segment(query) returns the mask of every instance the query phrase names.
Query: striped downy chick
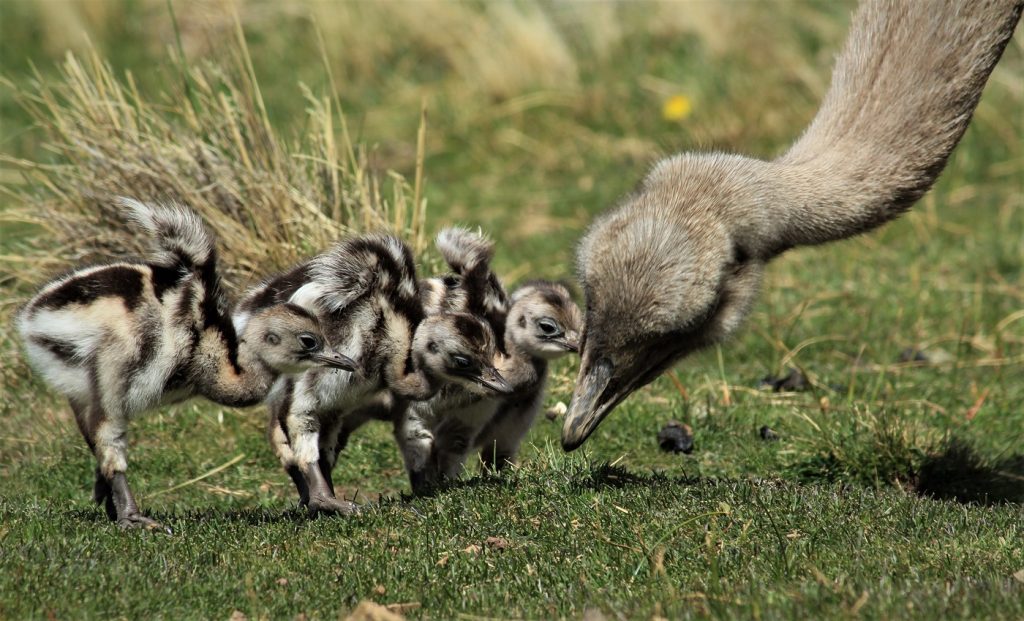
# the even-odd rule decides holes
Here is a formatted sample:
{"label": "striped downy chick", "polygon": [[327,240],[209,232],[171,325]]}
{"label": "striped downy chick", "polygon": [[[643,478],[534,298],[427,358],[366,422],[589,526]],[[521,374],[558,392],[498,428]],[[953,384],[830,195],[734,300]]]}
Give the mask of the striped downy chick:
{"label": "striped downy chick", "polygon": [[522,287],[511,300],[490,265],[494,244],[481,234],[455,227],[441,231],[435,243],[454,273],[424,282],[425,306],[430,310],[463,310],[486,318],[496,333],[504,335],[504,348],[495,361],[501,373],[512,385],[512,395],[481,395],[450,387],[429,401],[410,404],[398,418],[431,430],[433,446],[421,472],[410,470],[414,491],[460,475],[470,450],[479,449],[486,465],[501,468],[516,456],[520,443],[532,424],[541,403],[547,374],[547,361],[577,349],[583,316],[564,286],[540,281]]}
{"label": "striped downy chick", "polygon": [[164,528],[141,514],[126,480],[127,424],[132,417],[160,405],[199,395],[229,406],[251,405],[263,399],[278,374],[299,372],[315,366],[351,367],[352,362],[328,348],[316,318],[300,308],[288,305],[273,305],[254,315],[239,335],[232,326],[220,288],[214,240],[195,213],[181,206],[154,207],[129,199],[119,199],[132,221],[151,239],[154,247],[147,261],[124,261],[83,268],[47,283],[18,314],[17,323],[29,361],[54,389],[68,398],[80,429],[98,461],[93,499],[104,504],[109,517],[123,527]]}
{"label": "striped downy chick", "polygon": [[497,368],[513,387],[513,394],[485,398],[448,392],[424,404],[411,404],[412,416],[429,420],[434,438],[430,464],[424,478],[428,484],[460,476],[469,453],[476,449],[485,468],[500,470],[514,461],[522,441],[532,425],[543,401],[549,362],[577,350],[582,326],[582,313],[565,287],[557,283],[536,281],[522,286],[512,296],[505,329],[507,354],[497,356]]}
{"label": "striped downy chick", "polygon": [[[513,393],[513,387],[493,364],[499,356],[493,332],[488,323],[473,315],[462,313],[445,312],[427,317],[417,332],[413,350],[420,366],[429,369],[432,375],[440,379],[441,388],[438,394],[451,393],[470,395],[477,399],[486,400]],[[404,400],[393,394],[394,412],[401,412],[399,416],[391,415],[395,425],[395,435],[414,491],[422,489],[424,481],[423,475],[435,446],[436,439],[423,417],[407,415],[419,404],[430,402],[424,399]]]}
{"label": "striped downy chick", "polygon": [[[498,353],[505,351],[502,339],[508,305],[508,299],[503,287],[491,271],[489,263],[493,255],[493,242],[482,235],[457,226],[440,231],[434,242],[453,272],[442,277],[424,279],[419,282],[422,305],[429,318],[448,313],[464,313],[486,319],[486,324],[497,338]],[[431,408],[422,400],[402,399],[384,391],[345,418],[338,432],[337,451],[343,449],[352,433],[371,420],[391,421],[400,446],[414,492],[420,491],[428,481],[437,479],[427,471],[433,451],[433,436],[431,429],[435,422]],[[456,382],[444,388],[428,402],[432,404],[468,401],[474,403],[492,395],[484,394],[471,385],[465,387]]]}
{"label": "striped downy chick", "polygon": [[498,470],[515,461],[522,441],[534,422],[543,402],[548,372],[548,363],[571,353],[578,353],[583,324],[583,314],[564,285],[545,281],[535,281],[522,285],[512,296],[506,331],[509,353],[497,367],[515,388],[514,394],[501,399],[497,409],[484,428],[477,434],[474,444],[485,467]]}
{"label": "striped downy chick", "polygon": [[[340,242],[334,248],[262,284],[243,301],[239,322],[266,305],[288,301],[316,313],[333,343],[360,362],[357,372],[317,369],[276,383],[267,401],[270,411],[268,434],[272,447],[295,484],[302,502],[313,512],[351,514],[358,507],[335,497],[331,474],[337,455],[337,436],[345,417],[386,387],[399,401],[428,398],[450,380],[504,391],[504,381],[493,365],[494,337],[484,322],[469,316],[445,314],[427,319],[424,314],[411,251],[397,238],[384,235],[366,235]],[[421,430],[404,426],[395,437],[400,444],[423,442]]]}

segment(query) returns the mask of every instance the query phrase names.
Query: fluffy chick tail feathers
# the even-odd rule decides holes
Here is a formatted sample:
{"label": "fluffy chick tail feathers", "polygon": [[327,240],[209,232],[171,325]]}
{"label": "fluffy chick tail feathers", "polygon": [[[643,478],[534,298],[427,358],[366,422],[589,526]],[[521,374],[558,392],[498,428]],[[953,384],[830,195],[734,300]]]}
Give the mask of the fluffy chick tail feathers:
{"label": "fluffy chick tail feathers", "polygon": [[494,243],[481,232],[475,232],[462,227],[451,227],[441,230],[435,239],[435,245],[450,268],[457,274],[466,277],[471,274],[489,270],[489,266],[494,254]]}
{"label": "fluffy chick tail feathers", "polygon": [[391,235],[369,234],[346,240],[311,261],[309,282],[292,296],[292,301],[304,305],[310,305],[329,313],[339,312],[358,298],[373,290],[379,291],[398,307],[413,309],[419,307],[419,292],[414,261],[411,251],[401,240]]}
{"label": "fluffy chick tail feathers", "polygon": [[150,255],[146,258],[153,263],[166,267],[182,267],[189,271],[193,270],[202,272],[212,268],[215,261],[215,240],[198,215],[190,208],[174,203],[156,205],[125,197],[120,197],[115,200],[125,210],[127,219],[150,238]]}
{"label": "fluffy chick tail feathers", "polygon": [[449,227],[441,231],[435,239],[435,245],[453,272],[461,278],[465,297],[464,301],[465,307],[458,310],[483,317],[488,321],[496,335],[501,350],[505,352],[504,341],[504,325],[509,306],[507,293],[491,266],[494,250],[494,243],[480,231],[475,232],[461,227]]}

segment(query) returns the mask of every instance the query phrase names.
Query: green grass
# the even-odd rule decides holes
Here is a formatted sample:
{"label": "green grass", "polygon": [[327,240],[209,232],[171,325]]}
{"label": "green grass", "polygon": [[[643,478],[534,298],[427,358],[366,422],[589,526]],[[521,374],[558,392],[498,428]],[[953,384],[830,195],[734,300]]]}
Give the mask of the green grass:
{"label": "green grass", "polygon": [[[1022,41],[1019,34],[998,66],[970,128],[936,188],[906,217],[870,235],[835,245],[792,251],[770,266],[764,293],[745,329],[731,343],[683,361],[670,377],[661,378],[620,407],[577,454],[558,449],[559,424],[542,419],[531,433],[519,470],[497,479],[474,474],[431,497],[412,499],[388,428],[373,425],[355,439],[335,473],[338,487],[372,508],[354,519],[307,519],[263,438],[263,410],[234,411],[194,402],[152,413],[133,425],[129,477],[145,512],[175,528],[173,538],[118,530],[89,501],[93,463],[68,411],[31,374],[17,351],[7,317],[31,290],[24,280],[1,282],[0,447],[0,618],[227,618],[237,609],[251,618],[337,618],[363,599],[398,605],[411,617],[579,618],[591,607],[613,618],[826,618],[1024,618],[1024,244]],[[681,149],[718,148],[768,156],[783,149],[812,115],[845,28],[845,10],[823,4],[736,8],[734,22],[760,24],[741,38],[699,26],[676,32],[652,18],[672,13],[672,4],[620,9],[621,37],[608,53],[596,52],[593,23],[572,7],[547,12],[576,63],[573,81],[514,85],[505,91],[458,65],[457,45],[411,29],[406,37],[366,5],[357,31],[340,17],[321,20],[352,133],[374,149],[373,165],[412,177],[420,100],[429,107],[426,171],[431,229],[453,221],[481,225],[498,239],[497,270],[517,281],[532,277],[572,278],[572,246],[591,218],[630,189],[659,154]],[[305,123],[298,78],[320,93],[326,86],[313,29],[297,9],[277,17],[254,10],[242,14],[270,116],[285,136]],[[119,69],[131,69],[151,99],[177,76],[164,51],[169,39],[164,2],[125,2],[122,15],[84,22],[101,52]],[[18,86],[30,83],[29,61],[50,77],[63,46],[29,34],[51,32],[29,2],[0,5],[2,72]],[[6,85],[0,88],[0,150],[13,157],[48,157]],[[654,435],[670,419],[684,420],[696,430],[696,451],[687,457],[660,453]],[[760,379],[796,365],[814,380],[811,391],[787,394],[758,390]],[[952,360],[934,366],[898,363],[902,349],[923,345],[943,349]],[[694,100],[694,115],[679,124],[661,118],[662,100],[680,92]],[[18,255],[35,233],[2,225],[0,255]],[[558,365],[547,402],[568,401],[575,366]],[[23,189],[13,168],[0,163],[0,182]],[[779,432],[777,443],[759,439],[763,424]],[[204,39],[185,31],[186,52]],[[193,484],[178,486],[230,462],[229,466]],[[0,211],[20,207],[3,193]]]}

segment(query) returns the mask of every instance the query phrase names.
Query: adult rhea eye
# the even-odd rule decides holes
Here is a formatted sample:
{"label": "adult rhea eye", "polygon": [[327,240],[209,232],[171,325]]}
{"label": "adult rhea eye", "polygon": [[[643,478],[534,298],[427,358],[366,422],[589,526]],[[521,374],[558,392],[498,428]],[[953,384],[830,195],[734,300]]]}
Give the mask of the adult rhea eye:
{"label": "adult rhea eye", "polygon": [[308,333],[304,333],[297,336],[300,346],[305,350],[310,351],[319,349],[320,345],[319,339],[313,335]]}
{"label": "adult rhea eye", "polygon": [[470,362],[469,358],[459,355],[454,355],[453,360],[456,366],[461,369],[465,369],[470,367]]}
{"label": "adult rhea eye", "polygon": [[536,323],[545,336],[554,336],[562,332],[558,325],[553,319],[547,318],[542,318]]}

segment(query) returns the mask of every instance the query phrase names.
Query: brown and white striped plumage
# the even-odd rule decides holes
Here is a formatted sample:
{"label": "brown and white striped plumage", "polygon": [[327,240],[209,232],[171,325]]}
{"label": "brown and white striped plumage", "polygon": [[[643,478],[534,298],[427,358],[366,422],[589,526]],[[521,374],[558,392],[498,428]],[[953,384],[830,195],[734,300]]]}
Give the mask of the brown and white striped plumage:
{"label": "brown and white striped plumage", "polygon": [[514,460],[521,442],[531,426],[543,398],[548,361],[577,349],[583,316],[564,287],[555,283],[537,282],[526,284],[510,298],[489,265],[494,252],[491,242],[481,234],[458,228],[449,228],[438,234],[437,246],[454,273],[423,282],[426,308],[433,310],[464,310],[487,319],[496,334],[504,334],[504,346],[495,363],[514,389],[511,395],[477,395],[456,386],[450,386],[428,401],[411,403],[399,418],[407,423],[430,430],[431,447],[426,459],[406,459],[407,463],[419,464],[421,469],[410,469],[414,490],[459,475],[470,451],[478,449],[485,464],[499,468]]}
{"label": "brown and white striped plumage", "polygon": [[425,420],[433,435],[433,449],[422,479],[427,485],[459,476],[470,453],[476,450],[485,467],[499,470],[515,461],[522,441],[530,429],[542,404],[550,361],[577,351],[582,324],[582,314],[565,287],[553,282],[535,281],[522,286],[511,296],[505,329],[507,353],[498,355],[496,365],[513,388],[511,395],[482,397],[455,390],[446,390],[430,401],[411,404],[409,418]]}
{"label": "brown and white striped plumage", "polygon": [[513,293],[505,332],[509,350],[508,356],[497,366],[515,388],[514,394],[502,398],[495,412],[476,436],[473,443],[484,465],[498,470],[515,461],[522,441],[534,422],[543,402],[549,362],[569,354],[578,352],[583,325],[583,314],[564,285],[545,281],[535,281],[524,284]]}
{"label": "brown and white striped plumage", "polygon": [[[428,398],[449,381],[488,390],[503,389],[504,383],[492,364],[495,347],[494,335],[485,323],[469,315],[449,313],[425,317],[411,252],[398,238],[384,235],[366,235],[347,240],[287,273],[271,279],[242,302],[243,311],[255,310],[266,304],[286,300],[314,311],[339,349],[359,361],[358,373],[315,370],[277,383],[269,397],[270,419],[268,430],[271,444],[299,490],[301,501],[313,511],[349,513],[356,507],[334,497],[331,473],[337,454],[337,435],[347,416],[387,388],[399,402]],[[400,427],[395,436],[405,454],[425,440],[419,428]]]}
{"label": "brown and white striped plumage", "polygon": [[588,305],[579,377],[562,432],[562,446],[569,451],[581,445],[608,413],[632,392],[693,351],[722,340],[737,329],[756,300],[766,262],[795,246],[825,243],[868,231],[902,214],[931,187],[966,128],[987,79],[1020,18],[1023,0],[924,1],[864,0],[854,17],[848,39],[837,61],[830,88],[813,123],[787,153],[772,162],[725,154],[680,154],[661,161],[619,206],[594,221],[578,249],[578,270]]}
{"label": "brown and white striped plumage", "polygon": [[505,352],[504,329],[510,301],[504,287],[490,267],[494,252],[493,241],[480,232],[476,232],[460,227],[449,227],[439,232],[435,239],[435,245],[451,270],[450,274],[440,278],[433,278],[420,282],[424,289],[424,306],[428,313],[449,312],[465,312],[482,318],[490,325],[496,336],[500,352]]}
{"label": "brown and white striped plumage", "polygon": [[97,459],[96,501],[105,502],[108,514],[124,526],[159,526],[140,515],[126,481],[126,428],[131,417],[160,405],[199,395],[225,405],[251,405],[263,399],[279,373],[296,373],[318,365],[348,366],[352,363],[327,347],[316,317],[298,307],[278,304],[261,310],[238,335],[223,309],[227,306],[220,292],[214,241],[194,212],[179,206],[152,207],[129,199],[120,200],[131,218],[152,240],[154,249],[148,261],[124,261],[79,269],[44,286],[20,312],[16,321],[30,362],[53,388],[69,399],[79,426]]}

